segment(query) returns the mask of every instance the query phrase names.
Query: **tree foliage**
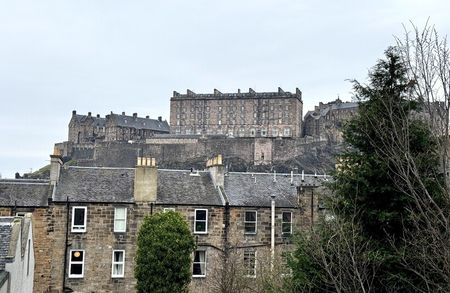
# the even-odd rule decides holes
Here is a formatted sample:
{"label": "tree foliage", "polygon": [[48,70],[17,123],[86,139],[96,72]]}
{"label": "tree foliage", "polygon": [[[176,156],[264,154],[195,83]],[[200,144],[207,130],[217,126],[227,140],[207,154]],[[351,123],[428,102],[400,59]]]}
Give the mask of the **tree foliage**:
{"label": "tree foliage", "polygon": [[135,276],[137,280],[137,292],[154,292],[159,293],[168,292],[187,292],[189,283],[191,278],[191,257],[195,247],[195,242],[193,237],[185,220],[177,212],[169,212],[165,213],[158,213],[145,217],[138,233],[137,244],[137,250],[135,262]]}
{"label": "tree foliage", "polygon": [[[441,161],[442,155],[440,144],[442,137],[436,136],[428,122],[423,100],[414,96],[415,87],[419,86],[416,81],[408,79],[408,65],[398,48],[392,47],[385,51],[385,59],[378,61],[369,74],[368,85],[353,81],[355,95],[360,100],[359,113],[344,127],[344,139],[348,147],[340,158],[340,165],[334,175],[334,181],[331,186],[333,193],[329,206],[336,219],[331,223],[324,222],[300,240],[296,254],[294,282],[301,291],[326,292],[379,292],[418,291],[429,292],[435,283],[444,291],[449,289],[447,280],[437,273],[437,268],[449,259],[442,254],[440,260],[430,263],[425,258],[409,257],[410,253],[418,254],[421,245],[429,241],[440,242],[435,246],[441,248],[447,237],[441,233],[448,231],[448,207]],[[410,245],[416,239],[421,239],[417,244]],[[423,233],[423,228],[435,234]]]}

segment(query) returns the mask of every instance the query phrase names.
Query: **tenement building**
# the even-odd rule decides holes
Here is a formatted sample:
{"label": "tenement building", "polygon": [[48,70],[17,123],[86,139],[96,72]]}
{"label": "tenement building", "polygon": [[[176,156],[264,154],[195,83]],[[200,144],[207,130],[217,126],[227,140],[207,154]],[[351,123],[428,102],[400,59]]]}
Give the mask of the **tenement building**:
{"label": "tenement building", "polygon": [[181,94],[175,91],[170,101],[170,128],[172,134],[223,135],[238,137],[300,137],[302,129],[302,116],[303,104],[301,91],[297,88],[295,93],[286,92],[279,88],[277,92],[256,92],[250,88],[249,92],[223,93],[215,89],[213,94],[197,94],[187,89],[187,94]]}
{"label": "tenement building", "polygon": [[304,136],[310,136],[323,138],[331,142],[342,142],[342,127],[346,120],[347,120],[356,114],[358,110],[358,103],[354,102],[342,102],[339,98],[334,101],[324,104],[320,102],[319,106],[315,106],[314,111],[308,111],[304,117],[303,132]]}
{"label": "tenement building", "polygon": [[[271,272],[280,279],[289,272],[285,265],[285,257],[292,249],[291,236],[294,232],[311,226],[318,214],[318,199],[322,191],[321,182],[328,179],[324,176],[296,174],[279,174],[226,172],[220,155],[207,162],[206,169],[202,171],[157,169],[155,159],[138,157],[135,168],[79,167],[62,165],[61,156],[51,155],[51,181],[21,180],[0,181],[0,213],[7,217],[19,212],[32,212],[35,256],[34,292],[134,292],[136,281],[133,274],[137,232],[144,216],[154,213],[172,211],[179,212],[187,221],[196,240],[197,248],[193,254],[191,292],[211,292],[214,288],[223,287],[231,279],[254,287]],[[235,263],[234,270],[228,270],[226,264]]]}
{"label": "tenement building", "polygon": [[162,116],[157,119],[150,119],[148,115],[144,118],[140,117],[135,113],[131,116],[127,115],[123,111],[121,115],[112,113],[103,118],[98,113],[95,117],[90,112],[86,115],[77,114],[74,109],[69,125],[68,141],[76,144],[89,143],[100,141],[117,141],[144,140],[156,134],[169,134],[169,126],[167,121],[162,121]]}

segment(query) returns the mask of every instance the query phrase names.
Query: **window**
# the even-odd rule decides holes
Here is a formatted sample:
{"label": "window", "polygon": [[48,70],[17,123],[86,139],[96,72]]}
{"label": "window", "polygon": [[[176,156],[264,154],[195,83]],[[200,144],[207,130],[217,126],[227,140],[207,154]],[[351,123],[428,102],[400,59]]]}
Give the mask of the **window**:
{"label": "window", "polygon": [[167,212],[171,211],[175,212],[175,208],[165,208],[164,207],[163,212]]}
{"label": "window", "polygon": [[84,254],[85,254],[84,250],[70,250],[69,267],[69,278],[83,278],[84,274]]}
{"label": "window", "polygon": [[256,251],[253,249],[245,249],[244,252],[244,265],[245,273],[247,277],[256,277]]}
{"label": "window", "polygon": [[125,251],[123,250],[113,250],[112,259],[112,278],[119,278],[124,277],[124,273],[125,255]]}
{"label": "window", "polygon": [[255,135],[255,129],[250,129],[250,136],[254,137]]}
{"label": "window", "polygon": [[198,250],[194,252],[193,271],[193,277],[205,277],[206,275],[206,251],[204,250]]}
{"label": "window", "polygon": [[273,137],[277,137],[278,135],[278,129],[277,128],[273,128],[272,131],[272,135]]}
{"label": "window", "polygon": [[85,232],[86,230],[87,209],[87,208],[88,207],[73,207],[72,210],[72,224],[71,231],[74,232]]}
{"label": "window", "polygon": [[115,208],[114,219],[114,232],[125,232],[126,230],[126,224],[127,212],[127,208],[125,207],[117,207]]}
{"label": "window", "polygon": [[288,235],[292,234],[292,212],[282,212],[282,234],[284,235]]}
{"label": "window", "polygon": [[261,131],[261,136],[265,137],[266,135],[267,137],[267,131],[264,127]]}
{"label": "window", "polygon": [[194,233],[205,234],[207,233],[207,228],[208,210],[206,209],[197,209],[195,210],[194,229]]}
{"label": "window", "polygon": [[255,234],[257,230],[257,212],[255,211],[245,211],[244,227],[245,233],[246,234]]}
{"label": "window", "polygon": [[284,131],[284,136],[290,136],[290,128],[285,128]]}

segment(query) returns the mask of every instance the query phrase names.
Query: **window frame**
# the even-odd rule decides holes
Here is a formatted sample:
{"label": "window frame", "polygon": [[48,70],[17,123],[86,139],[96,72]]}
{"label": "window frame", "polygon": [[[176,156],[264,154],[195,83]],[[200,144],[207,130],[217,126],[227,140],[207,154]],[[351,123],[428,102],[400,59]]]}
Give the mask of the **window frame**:
{"label": "window frame", "polygon": [[[112,250],[112,259],[111,274],[111,278],[124,278],[125,266],[125,250],[116,249],[118,250]],[[114,259],[115,252],[121,252],[123,255],[123,260],[121,263],[120,261],[116,262]],[[117,264],[122,265],[122,274],[114,274],[114,265],[116,265]]]}
{"label": "window frame", "polygon": [[[84,268],[85,264],[85,250],[83,249],[71,249],[69,252],[69,263],[68,278],[84,278],[84,272],[85,272]],[[71,273],[72,269],[72,264],[81,264],[81,268],[82,273],[80,274],[73,274]],[[82,261],[72,261],[72,253],[77,251],[80,252],[82,252],[82,257],[83,255]]]}
{"label": "window frame", "polygon": [[[245,273],[245,276],[249,278],[256,278],[256,272],[257,270],[256,265],[257,267],[256,260],[257,252],[255,249],[251,248],[245,248],[243,254],[243,261]],[[247,260],[246,262],[246,258],[249,258],[247,257],[253,258],[253,274],[248,274],[249,271],[250,273],[250,265],[251,263]],[[251,254],[250,255],[250,256],[247,255]]]}
{"label": "window frame", "polygon": [[[195,209],[194,214],[194,234],[207,234],[208,232],[208,209]],[[206,211],[206,219],[204,220],[197,220],[197,211]],[[196,225],[198,221],[205,222],[205,231],[197,231],[197,225]]]}
{"label": "window frame", "polygon": [[[115,207],[114,210],[114,226],[113,231],[116,233],[121,233],[126,232],[127,228],[127,207]],[[116,217],[118,208],[119,209],[125,209],[125,215],[124,219],[117,219]],[[116,221],[121,221],[123,220],[125,224],[124,226],[124,230],[120,230],[117,228]]]}
{"label": "window frame", "polygon": [[173,207],[166,207],[168,208],[163,208],[163,212],[165,213],[170,211],[174,212],[177,210]]}
{"label": "window frame", "polygon": [[[192,264],[192,277],[195,278],[204,278],[206,277],[207,263],[207,254],[205,249],[198,249],[194,251],[194,258]],[[194,273],[194,265],[200,265],[200,269],[203,262],[204,266],[204,274],[200,275],[197,274],[196,276]],[[196,253],[203,253],[204,255],[204,261],[202,262],[201,261],[195,262],[195,257]]]}
{"label": "window frame", "polygon": [[[71,218],[72,216],[71,225],[71,232],[74,233],[82,233],[86,232],[87,224],[87,206],[73,206],[72,209],[72,213]],[[75,225],[75,210],[78,210],[76,209],[80,209],[84,210],[84,221],[83,219],[84,225]]]}
{"label": "window frame", "polygon": [[[255,210],[245,210],[244,213],[244,234],[248,235],[252,235],[257,234],[257,226],[258,218],[257,211]],[[254,213],[255,215],[255,220],[253,221],[248,221],[247,218],[247,213]],[[252,232],[248,232],[247,229],[247,224],[254,224],[254,231]]]}
{"label": "window frame", "polygon": [[[282,231],[281,231],[283,236],[292,235],[292,227],[293,213],[290,211],[282,211],[281,219],[282,221]],[[285,222],[284,219],[284,214],[286,214],[289,213],[290,215],[290,220],[289,222]],[[289,232],[285,232],[284,229],[284,228],[286,224],[289,224],[289,228],[290,228]]]}

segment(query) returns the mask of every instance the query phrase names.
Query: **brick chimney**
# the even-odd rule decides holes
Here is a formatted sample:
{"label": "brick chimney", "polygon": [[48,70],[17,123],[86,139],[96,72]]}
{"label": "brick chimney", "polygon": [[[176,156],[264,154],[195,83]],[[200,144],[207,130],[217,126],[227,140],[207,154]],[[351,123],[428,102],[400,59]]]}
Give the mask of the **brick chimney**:
{"label": "brick chimney", "polygon": [[51,185],[56,185],[59,179],[60,175],[60,170],[63,163],[61,153],[60,155],[60,150],[54,147],[54,151],[52,155],[50,155],[50,179]]}
{"label": "brick chimney", "polygon": [[156,158],[137,157],[137,164],[135,170],[134,193],[134,198],[136,202],[155,202],[157,195],[157,173]]}
{"label": "brick chimney", "polygon": [[224,187],[224,166],[222,161],[222,157],[223,156],[220,155],[208,160],[206,166],[210,174],[210,176],[212,180],[215,187]]}

